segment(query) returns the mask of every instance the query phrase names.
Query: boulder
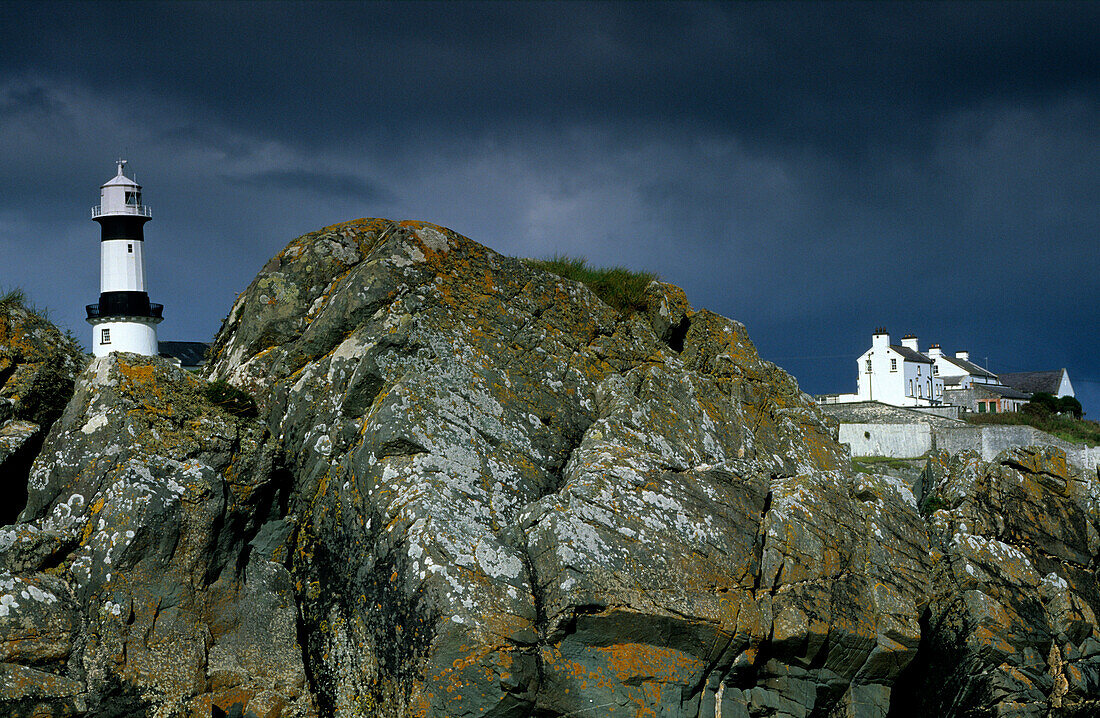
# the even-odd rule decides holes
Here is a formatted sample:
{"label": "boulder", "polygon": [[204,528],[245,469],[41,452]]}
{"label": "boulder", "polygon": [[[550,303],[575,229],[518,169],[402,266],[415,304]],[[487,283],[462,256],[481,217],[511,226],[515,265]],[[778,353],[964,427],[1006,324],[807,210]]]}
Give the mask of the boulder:
{"label": "boulder", "polygon": [[[119,353],[95,360],[82,372],[25,478],[26,501],[17,523],[0,529],[0,712],[6,715],[302,718],[515,716],[842,717],[1093,715],[1100,711],[1100,632],[1097,628],[1100,482],[1071,468],[1059,450],[1015,449],[986,464],[976,454],[933,453],[922,472],[857,473],[831,422],[786,372],[760,358],[743,324],[690,305],[680,288],[652,281],[631,310],[616,310],[590,289],[432,224],[374,219],[334,225],[290,242],[237,299],[216,339],[205,378],[158,359]],[[1,405],[0,447],[28,442],[13,399]]]}
{"label": "boulder", "polygon": [[95,360],[78,379],[74,396],[50,435],[32,471],[22,522],[0,533],[0,564],[10,572],[0,576],[0,609],[0,656],[14,676],[31,675],[35,690],[0,695],[0,704],[13,711],[32,699],[60,714],[80,704],[92,715],[210,715],[212,707],[248,709],[256,700],[270,716],[315,716],[297,641],[294,588],[282,557],[254,549],[250,543],[268,522],[280,521],[280,477],[261,425],[226,414],[204,398],[201,380],[160,358],[114,354]]}
{"label": "boulder", "polygon": [[75,377],[88,361],[74,338],[60,330],[39,312],[27,306],[20,291],[16,290],[0,297],[0,476],[5,478],[0,495],[0,525],[10,523],[24,507],[28,471],[54,421],[60,416],[72,393]]}
{"label": "boulder", "polygon": [[255,393],[295,482],[288,511],[296,525],[293,567],[318,703],[325,715],[573,715],[596,708],[614,715],[713,715],[717,704],[734,713],[773,704],[797,714],[888,708],[891,682],[914,656],[925,603],[926,540],[912,494],[884,481],[857,490],[846,455],[816,408],[791,377],[758,356],[742,324],[691,308],[679,288],[652,283],[644,313],[620,314],[583,286],[502,256],[441,226],[362,219],[299,238],[272,260],[236,302],[215,344],[209,372]]}
{"label": "boulder", "polygon": [[908,704],[929,715],[1087,716],[1100,714],[1100,596],[1096,580],[1100,550],[1097,479],[1070,471],[1062,449],[1043,447],[1007,449],[986,465],[973,452],[954,456],[934,487],[937,508],[930,517],[933,595],[919,654],[903,690]]}

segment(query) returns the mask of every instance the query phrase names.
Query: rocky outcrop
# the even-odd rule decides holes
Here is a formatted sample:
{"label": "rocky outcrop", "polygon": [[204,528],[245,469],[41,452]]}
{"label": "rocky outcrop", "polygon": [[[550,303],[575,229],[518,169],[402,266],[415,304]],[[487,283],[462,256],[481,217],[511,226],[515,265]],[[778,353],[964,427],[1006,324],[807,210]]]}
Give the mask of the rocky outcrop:
{"label": "rocky outcrop", "polygon": [[234,417],[206,398],[200,381],[160,360],[115,354],[90,365],[32,469],[26,511],[0,537],[0,708],[14,715],[469,716],[819,716],[998,715],[1091,710],[1097,676],[1097,478],[1072,473],[1056,452],[1006,454],[988,466],[973,458],[935,457],[914,488],[896,476],[854,471],[830,424],[786,372],[759,358],[741,323],[692,308],[680,289],[654,281],[645,292],[645,311],[619,314],[586,288],[429,224],[360,219],[303,236],[272,259],[234,305],[213,348],[209,379],[225,379],[255,396],[259,418]]}
{"label": "rocky outcrop", "polygon": [[1100,541],[1100,491],[1096,478],[1068,470],[1064,451],[1042,447],[1008,449],[987,465],[974,453],[933,457],[931,491],[925,504],[930,512],[933,593],[920,657],[908,679],[911,704],[927,715],[1002,715],[1033,716],[1091,716],[1100,714],[1100,633],[1097,620]]}
{"label": "rocky outcrop", "polygon": [[29,468],[53,422],[59,417],[72,393],[75,377],[87,361],[76,342],[24,302],[17,289],[0,298],[0,476],[6,479],[0,510],[0,525],[12,522],[26,503],[24,489]]}
{"label": "rocky outcrop", "polygon": [[[866,703],[888,708],[890,682],[913,656],[924,602],[924,538],[911,496],[888,482],[851,478],[844,455],[812,404],[788,375],[758,357],[741,324],[707,312],[693,312],[679,289],[654,283],[645,313],[621,317],[585,288],[497,254],[444,229],[424,224],[361,220],[301,238],[268,264],[234,307],[215,347],[212,373],[255,391],[296,482],[288,510],[298,530],[293,573],[304,590],[300,603],[319,705],[331,715],[569,715],[594,709],[615,714],[706,715],[751,706],[810,712]],[[873,524],[883,541],[863,538]]]}
{"label": "rocky outcrop", "polygon": [[28,503],[19,523],[0,533],[0,674],[7,683],[0,704],[9,715],[211,715],[211,705],[247,707],[253,715],[313,715],[297,638],[294,589],[283,563],[286,548],[275,537],[285,535],[277,510],[284,490],[262,427],[225,414],[204,399],[199,380],[162,359],[116,354],[95,360],[79,379],[73,399],[50,435],[31,473]]}

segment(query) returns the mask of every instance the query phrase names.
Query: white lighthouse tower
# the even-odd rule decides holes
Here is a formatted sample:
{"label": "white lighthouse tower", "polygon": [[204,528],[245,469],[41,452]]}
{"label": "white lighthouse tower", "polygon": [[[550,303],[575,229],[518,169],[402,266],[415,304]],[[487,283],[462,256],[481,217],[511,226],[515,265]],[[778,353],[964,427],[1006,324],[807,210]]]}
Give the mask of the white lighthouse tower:
{"label": "white lighthouse tower", "polygon": [[141,204],[141,187],[122,173],[127,161],[119,159],[116,176],[101,186],[101,204],[92,208],[92,219],[101,225],[101,274],[99,303],[87,305],[87,320],[93,329],[92,343],[93,354],[97,357],[120,351],[155,356],[159,353],[155,326],[162,321],[162,305],[150,303],[145,285],[143,225],[152,218],[150,208]]}

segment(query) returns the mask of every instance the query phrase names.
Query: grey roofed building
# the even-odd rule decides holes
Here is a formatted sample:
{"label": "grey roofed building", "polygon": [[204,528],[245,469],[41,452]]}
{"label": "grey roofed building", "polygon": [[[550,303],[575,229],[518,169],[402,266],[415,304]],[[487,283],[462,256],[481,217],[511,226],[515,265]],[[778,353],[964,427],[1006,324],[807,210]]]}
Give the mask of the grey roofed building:
{"label": "grey roofed building", "polygon": [[1014,399],[1027,400],[1031,398],[1031,393],[1022,391],[1010,386],[991,384],[982,384],[981,389],[990,391],[1007,399]]}
{"label": "grey roofed building", "polygon": [[980,376],[997,380],[998,376],[979,366],[968,360],[957,357],[951,357],[944,354],[941,358],[945,361],[953,364],[972,376]]}
{"label": "grey roofed building", "polygon": [[160,356],[177,360],[182,368],[189,369],[198,368],[206,362],[206,354],[211,344],[204,342],[170,341],[159,341],[158,350]]}
{"label": "grey roofed building", "polygon": [[1073,388],[1070,383],[1067,370],[1063,368],[1059,370],[1005,373],[998,376],[1004,384],[1028,393],[1042,392],[1051,394],[1055,396],[1074,396]]}
{"label": "grey roofed building", "polygon": [[902,355],[905,360],[915,362],[927,364],[933,364],[932,360],[923,354],[904,346],[896,345],[890,345],[890,349]]}

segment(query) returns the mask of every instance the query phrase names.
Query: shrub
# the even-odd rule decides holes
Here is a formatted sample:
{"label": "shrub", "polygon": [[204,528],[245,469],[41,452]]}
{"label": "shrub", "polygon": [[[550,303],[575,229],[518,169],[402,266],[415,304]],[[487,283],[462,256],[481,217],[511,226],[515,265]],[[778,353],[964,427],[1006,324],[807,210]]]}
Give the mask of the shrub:
{"label": "shrub", "polygon": [[1025,410],[1030,404],[1026,404],[1020,412],[1010,412],[991,414],[979,414],[969,413],[964,415],[965,420],[972,424],[1013,425],[1028,425],[1072,443],[1085,444],[1093,446],[1100,445],[1100,424],[1093,421],[1074,418],[1070,413],[1062,414],[1043,413],[1045,408]]}
{"label": "shrub", "polygon": [[924,516],[930,516],[940,509],[948,507],[948,504],[938,492],[932,492],[923,501],[919,509],[920,513]]}
{"label": "shrub", "polygon": [[1060,413],[1059,400],[1054,395],[1043,392],[1035,392],[1029,401],[1030,404],[1034,404],[1046,408],[1049,413]]}
{"label": "shrub", "polygon": [[649,283],[658,278],[655,273],[634,271],[621,267],[598,268],[590,266],[586,259],[556,255],[549,259],[530,259],[525,261],[528,265],[548,271],[564,278],[580,282],[586,285],[605,303],[623,313],[645,310],[645,291]]}
{"label": "shrub", "polygon": [[230,384],[224,378],[208,383],[203,390],[204,394],[211,403],[232,415],[251,419],[259,414],[253,397],[246,392]]}
{"label": "shrub", "polygon": [[1065,396],[1060,398],[1046,392],[1035,392],[1027,403],[1020,410],[1036,416],[1048,416],[1056,414],[1068,414],[1080,420],[1084,414],[1082,405],[1075,397]]}
{"label": "shrub", "polygon": [[1020,412],[1033,417],[1040,419],[1040,420],[1049,418],[1053,413],[1049,406],[1043,403],[1029,401],[1020,408]]}
{"label": "shrub", "polygon": [[1072,414],[1074,418],[1081,419],[1084,414],[1083,408],[1079,401],[1074,397],[1070,396],[1065,396],[1058,399],[1059,407],[1059,412]]}

